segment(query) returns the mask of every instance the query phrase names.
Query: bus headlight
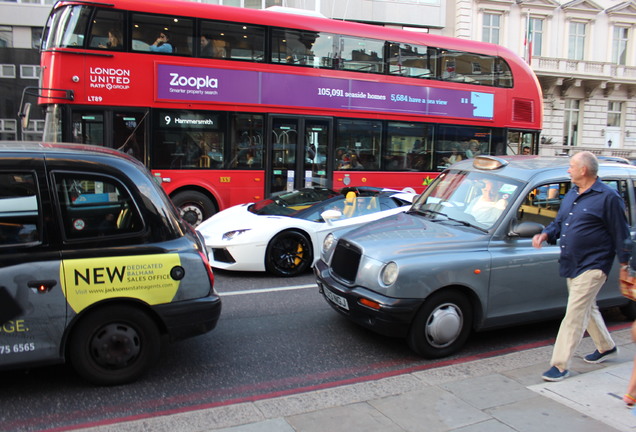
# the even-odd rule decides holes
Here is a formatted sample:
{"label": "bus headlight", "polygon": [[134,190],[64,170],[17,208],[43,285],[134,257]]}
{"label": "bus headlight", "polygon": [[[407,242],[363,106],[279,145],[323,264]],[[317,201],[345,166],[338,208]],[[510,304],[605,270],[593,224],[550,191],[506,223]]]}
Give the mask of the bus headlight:
{"label": "bus headlight", "polygon": [[332,247],[334,243],[335,239],[334,235],[330,232],[325,238],[322,245],[322,253],[327,253]]}
{"label": "bus headlight", "polygon": [[380,276],[381,281],[383,285],[388,286],[392,285],[397,279],[399,271],[398,270],[398,265],[394,262],[390,262],[385,265],[381,271]]}

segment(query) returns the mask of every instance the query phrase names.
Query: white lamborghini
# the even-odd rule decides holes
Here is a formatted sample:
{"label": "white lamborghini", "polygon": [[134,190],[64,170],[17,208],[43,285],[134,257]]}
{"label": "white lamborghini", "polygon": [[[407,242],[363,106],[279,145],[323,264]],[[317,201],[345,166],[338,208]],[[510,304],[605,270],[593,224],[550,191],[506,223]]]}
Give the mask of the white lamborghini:
{"label": "white lamborghini", "polygon": [[280,193],[262,201],[238,205],[217,213],[199,225],[196,229],[204,236],[211,265],[217,269],[243,271],[266,271],[278,276],[294,276],[307,271],[319,257],[323,240],[328,234],[337,230],[347,229],[400,212],[407,211],[416,195],[408,192],[365,187],[346,187],[339,193],[323,188],[307,188]]}

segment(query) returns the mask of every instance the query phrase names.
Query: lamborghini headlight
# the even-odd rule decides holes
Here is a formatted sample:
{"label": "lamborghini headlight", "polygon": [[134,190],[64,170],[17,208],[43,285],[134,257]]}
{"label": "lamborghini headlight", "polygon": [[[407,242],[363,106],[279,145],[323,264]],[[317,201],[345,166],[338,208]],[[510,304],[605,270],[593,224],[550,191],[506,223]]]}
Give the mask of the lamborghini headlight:
{"label": "lamborghini headlight", "polygon": [[249,229],[239,229],[241,230],[236,230],[227,232],[222,236],[222,240],[230,241],[243,234],[247,232],[251,230]]}

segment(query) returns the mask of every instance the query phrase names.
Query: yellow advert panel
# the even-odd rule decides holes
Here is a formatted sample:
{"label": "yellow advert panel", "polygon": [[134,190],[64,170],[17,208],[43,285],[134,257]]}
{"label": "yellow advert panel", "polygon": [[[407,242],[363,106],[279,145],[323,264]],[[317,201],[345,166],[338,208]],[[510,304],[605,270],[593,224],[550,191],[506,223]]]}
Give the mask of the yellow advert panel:
{"label": "yellow advert panel", "polygon": [[106,299],[116,297],[126,297],[139,299],[151,305],[167,303],[173,299],[179,287],[179,281],[185,272],[180,266],[180,259],[178,254],[156,254],[149,255],[110,257],[64,260],[60,278],[64,283],[64,290],[68,304],[77,313],[93,303]]}

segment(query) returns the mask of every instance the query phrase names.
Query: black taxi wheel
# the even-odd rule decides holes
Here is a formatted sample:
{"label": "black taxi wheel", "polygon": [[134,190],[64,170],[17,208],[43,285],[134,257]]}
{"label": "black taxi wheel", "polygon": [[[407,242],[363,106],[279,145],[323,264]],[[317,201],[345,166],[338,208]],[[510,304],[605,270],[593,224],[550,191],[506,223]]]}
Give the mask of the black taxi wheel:
{"label": "black taxi wheel", "polygon": [[313,261],[313,253],[311,243],[305,234],[297,231],[285,231],[276,235],[269,243],[266,252],[266,270],[274,275],[287,277],[294,276],[304,273],[311,265]]}
{"label": "black taxi wheel", "polygon": [[456,352],[464,345],[470,333],[473,316],[472,308],[466,296],[456,290],[443,290],[432,295],[425,302],[413,322],[408,337],[408,343],[411,349],[421,356],[428,358],[439,358],[447,356]]}
{"label": "black taxi wheel", "polygon": [[100,385],[113,385],[131,382],[137,379],[151,367],[159,356],[161,339],[157,325],[148,315],[137,308],[128,305],[122,306],[102,308],[90,313],[77,323],[70,339],[69,354],[71,363],[79,375],[88,381]]}
{"label": "black taxi wheel", "polygon": [[214,203],[203,193],[195,191],[187,191],[178,193],[171,198],[174,204],[178,209],[183,219],[194,227],[197,226],[217,212],[217,209]]}

